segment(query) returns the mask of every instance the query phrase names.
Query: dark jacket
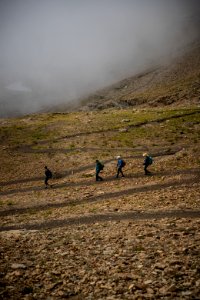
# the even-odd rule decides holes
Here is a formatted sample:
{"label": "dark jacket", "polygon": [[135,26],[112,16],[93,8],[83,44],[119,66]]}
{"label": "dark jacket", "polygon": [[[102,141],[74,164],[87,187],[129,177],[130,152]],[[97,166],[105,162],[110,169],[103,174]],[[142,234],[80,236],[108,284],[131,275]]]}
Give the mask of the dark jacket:
{"label": "dark jacket", "polygon": [[101,162],[97,161],[99,162],[96,162],[96,171],[97,173],[101,171],[102,169],[103,171],[103,167],[104,167]]}
{"label": "dark jacket", "polygon": [[45,176],[48,178],[52,178],[52,172],[48,169],[46,169],[45,172]]}
{"label": "dark jacket", "polygon": [[151,164],[151,160],[149,156],[146,156],[144,160],[144,161],[143,165],[148,166]]}

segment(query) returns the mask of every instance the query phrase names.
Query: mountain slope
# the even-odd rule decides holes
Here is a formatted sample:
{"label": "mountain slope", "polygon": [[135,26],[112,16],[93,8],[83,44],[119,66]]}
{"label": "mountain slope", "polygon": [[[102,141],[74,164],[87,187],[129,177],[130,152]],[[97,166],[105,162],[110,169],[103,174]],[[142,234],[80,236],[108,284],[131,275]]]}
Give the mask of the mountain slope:
{"label": "mountain slope", "polygon": [[[148,299],[197,299],[200,293],[199,270],[199,259],[200,191],[199,187],[200,177],[199,143],[200,127],[200,108],[177,108],[166,107],[147,109],[111,109],[99,111],[67,113],[37,114],[14,119],[2,119],[0,135],[1,172],[0,189],[0,214],[1,218],[0,235],[1,264],[0,269],[0,299],[8,300],[25,299],[66,299],[81,300],[91,299],[104,300],[113,299],[117,300]],[[146,151],[150,152],[154,160],[149,177],[144,175],[142,154]],[[125,159],[124,178],[116,178],[116,157],[119,153]],[[45,189],[43,173],[45,164],[53,171],[52,188]],[[101,182],[95,182],[95,159],[100,159],[105,166],[101,176],[105,179]]]}
{"label": "mountain slope", "polygon": [[200,43],[195,43],[183,52],[180,56],[165,64],[153,68],[129,78],[123,80],[111,86],[105,88],[78,101],[77,102],[51,108],[50,111],[54,111],[58,110],[62,111],[75,110],[90,110],[103,109],[113,107],[117,107],[121,108],[131,106],[137,107],[152,106],[200,104]]}

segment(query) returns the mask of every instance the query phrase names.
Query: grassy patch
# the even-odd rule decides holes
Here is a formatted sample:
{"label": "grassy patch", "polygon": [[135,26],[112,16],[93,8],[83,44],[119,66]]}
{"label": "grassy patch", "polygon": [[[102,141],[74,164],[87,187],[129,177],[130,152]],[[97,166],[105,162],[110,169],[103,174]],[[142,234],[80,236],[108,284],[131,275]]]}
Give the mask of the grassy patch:
{"label": "grassy patch", "polygon": [[35,143],[39,141],[48,137],[48,138],[54,134],[47,134],[45,131],[44,127],[40,126],[39,127],[37,126],[33,128],[29,128],[31,127],[24,125],[25,126],[20,126],[13,124],[15,125],[7,126],[9,127],[2,126],[0,129],[0,137],[3,141],[11,144],[12,145],[17,145],[24,144]]}
{"label": "grassy patch", "polygon": [[[108,142],[106,139],[106,131],[117,130],[124,127],[132,128],[132,127],[151,122],[159,122],[164,119],[169,119],[169,124],[164,123],[166,127],[171,130],[177,130],[189,132],[195,124],[200,124],[199,115],[183,116],[183,118],[171,119],[171,117],[177,116],[195,111],[195,109],[158,109],[137,111],[130,109],[124,110],[112,110],[87,113],[55,114],[38,115],[38,117],[34,116],[34,123],[32,119],[31,123],[24,122],[24,119],[14,119],[7,125],[1,126],[0,131],[0,137],[2,141],[9,143],[13,145],[30,144],[34,143],[37,148],[41,141],[49,140],[53,143],[60,143],[56,139],[59,137],[69,136],[75,134],[97,132],[105,131],[102,146],[107,146]],[[130,133],[124,134],[118,134],[119,141],[122,141],[122,145],[130,146],[131,144],[128,138],[132,138]],[[140,128],[134,131],[137,137],[139,136],[143,138],[151,135],[151,130],[145,130]],[[75,148],[77,141],[68,145],[71,149]],[[85,144],[87,142],[79,140],[79,144]],[[154,134],[158,135],[158,131],[154,130]],[[94,135],[94,142],[96,144],[96,139]],[[189,128],[186,124],[189,123]]]}

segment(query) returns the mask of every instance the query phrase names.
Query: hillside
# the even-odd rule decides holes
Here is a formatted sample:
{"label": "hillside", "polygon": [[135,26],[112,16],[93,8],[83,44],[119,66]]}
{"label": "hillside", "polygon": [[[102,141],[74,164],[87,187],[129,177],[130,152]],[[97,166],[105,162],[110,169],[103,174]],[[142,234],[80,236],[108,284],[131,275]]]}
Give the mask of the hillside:
{"label": "hillside", "polygon": [[[196,105],[178,107],[160,107],[136,109],[131,107],[124,109],[110,109],[97,111],[62,113],[36,114],[14,119],[1,119],[1,137],[0,152],[1,158],[0,209],[1,222],[0,233],[1,242],[0,299],[120,299],[197,299],[200,292],[199,271],[199,252],[200,198],[199,180],[200,162],[199,158],[200,110]],[[147,151],[153,156],[154,162],[150,169],[152,173],[149,177],[144,175],[142,154]],[[124,170],[125,177],[116,179],[116,157],[119,153],[127,161]],[[95,182],[95,159],[100,159],[105,165],[102,175],[104,181]],[[53,171],[52,188],[44,189],[44,164]]]}
{"label": "hillside", "polygon": [[[0,235],[1,264],[0,269],[0,299],[38,299],[102,300],[141,299],[198,299],[200,292],[199,270],[200,262],[200,238],[199,234],[200,216],[200,161],[199,157],[200,125],[199,89],[200,71],[200,49],[197,43],[192,49],[164,66],[159,66],[110,86],[78,102],[77,106],[63,106],[48,108],[49,113],[34,114],[16,118],[0,119],[0,145],[1,167],[0,194],[0,214],[1,218]],[[119,154],[127,161],[124,170],[125,177],[116,178],[116,158]],[[95,162],[97,158],[104,163],[103,182],[95,182]],[[143,152],[148,152],[153,158],[149,176],[145,175],[143,168]],[[44,168],[45,164],[53,171],[52,187],[44,188]]]}
{"label": "hillside", "polygon": [[74,102],[66,105],[61,105],[45,109],[48,111],[60,111],[83,110],[85,111],[109,108],[144,107],[171,106],[196,104],[200,103],[200,42],[195,42],[195,43],[185,48],[174,57],[163,63],[163,61],[157,62],[157,65],[134,76],[123,80],[115,84],[104,89],[102,89],[91,95],[82,99],[77,100],[76,105]]}

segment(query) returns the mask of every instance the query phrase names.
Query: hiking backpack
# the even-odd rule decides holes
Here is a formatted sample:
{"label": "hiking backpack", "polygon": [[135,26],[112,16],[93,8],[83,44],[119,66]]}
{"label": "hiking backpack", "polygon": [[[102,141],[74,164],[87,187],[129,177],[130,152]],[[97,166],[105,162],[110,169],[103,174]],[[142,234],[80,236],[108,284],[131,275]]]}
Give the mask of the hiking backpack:
{"label": "hiking backpack", "polygon": [[126,163],[123,159],[122,161],[122,165],[120,166],[125,167]]}
{"label": "hiking backpack", "polygon": [[100,164],[100,170],[103,170],[104,166],[103,164]]}
{"label": "hiking backpack", "polygon": [[153,159],[150,155],[149,157],[149,164],[150,166],[153,162]]}
{"label": "hiking backpack", "polygon": [[49,175],[48,173],[49,178],[52,178],[53,176],[51,171],[49,169]]}

